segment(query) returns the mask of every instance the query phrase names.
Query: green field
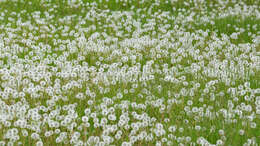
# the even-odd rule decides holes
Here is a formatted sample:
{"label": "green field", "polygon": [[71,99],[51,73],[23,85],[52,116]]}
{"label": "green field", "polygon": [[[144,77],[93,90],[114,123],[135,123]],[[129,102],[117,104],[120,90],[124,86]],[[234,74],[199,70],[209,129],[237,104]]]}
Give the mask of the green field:
{"label": "green field", "polygon": [[103,146],[108,145],[121,146],[173,146],[178,145],[182,146],[191,145],[256,146],[260,145],[260,0],[101,0],[0,0],[0,145],[45,146],[90,145]]}

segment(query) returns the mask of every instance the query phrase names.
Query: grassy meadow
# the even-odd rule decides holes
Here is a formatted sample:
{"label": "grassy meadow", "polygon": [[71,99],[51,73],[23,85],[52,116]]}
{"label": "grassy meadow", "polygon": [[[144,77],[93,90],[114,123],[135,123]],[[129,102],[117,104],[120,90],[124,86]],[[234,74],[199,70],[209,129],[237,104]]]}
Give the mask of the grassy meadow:
{"label": "grassy meadow", "polygon": [[256,146],[260,145],[260,0],[254,0],[79,0],[0,0],[0,146],[31,146],[61,146],[74,145],[105,146],[109,145],[120,146],[185,146],[191,145],[212,146]]}

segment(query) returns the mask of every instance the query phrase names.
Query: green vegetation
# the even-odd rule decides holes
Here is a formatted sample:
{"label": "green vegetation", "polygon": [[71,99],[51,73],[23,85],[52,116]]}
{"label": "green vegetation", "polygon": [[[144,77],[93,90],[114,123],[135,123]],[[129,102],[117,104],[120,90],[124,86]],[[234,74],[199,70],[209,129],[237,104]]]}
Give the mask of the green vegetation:
{"label": "green vegetation", "polygon": [[260,38],[260,1],[254,0],[215,1],[210,0],[198,1],[171,0],[33,0],[8,0],[0,2],[0,145],[124,145],[226,145],[259,145],[260,133]]}

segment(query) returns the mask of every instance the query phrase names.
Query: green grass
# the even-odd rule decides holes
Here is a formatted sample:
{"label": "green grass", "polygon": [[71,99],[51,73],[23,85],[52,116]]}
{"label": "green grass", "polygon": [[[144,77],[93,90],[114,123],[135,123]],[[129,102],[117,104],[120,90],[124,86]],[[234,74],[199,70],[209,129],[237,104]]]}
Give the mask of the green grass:
{"label": "green grass", "polygon": [[[187,6],[184,0],[166,3],[166,0],[159,0],[159,4],[151,7],[151,15],[148,10],[155,0],[146,1],[142,4],[138,1],[119,2],[109,1],[83,0],[84,5],[74,7],[62,0],[55,0],[50,2],[32,1],[27,0],[18,2],[9,1],[0,3],[0,12],[6,12],[0,23],[0,31],[6,38],[8,34],[8,28],[18,28],[16,21],[21,18],[21,22],[30,21],[35,28],[28,26],[23,26],[21,30],[12,32],[18,36],[3,44],[12,47],[5,50],[0,48],[0,53],[16,54],[19,59],[33,59],[34,54],[39,54],[42,58],[33,62],[42,63],[45,58],[54,58],[61,61],[63,56],[68,62],[73,62],[81,55],[85,56],[84,60],[72,63],[73,67],[87,63],[89,67],[101,68],[95,64],[101,56],[105,59],[100,63],[110,65],[116,62],[122,62],[122,65],[117,67],[118,71],[124,67],[133,67],[137,65],[129,60],[123,64],[121,55],[110,56],[113,52],[112,45],[116,45],[123,55],[133,54],[137,56],[136,60],[140,65],[142,71],[149,61],[154,60],[154,64],[150,68],[162,70],[164,64],[168,64],[168,69],[172,71],[175,78],[181,81],[186,80],[189,84],[186,88],[181,82],[175,83],[164,81],[165,74],[157,72],[153,74],[155,79],[146,81],[124,82],[120,79],[113,85],[109,85],[110,91],[106,93],[100,93],[99,87],[107,88],[104,82],[100,81],[96,84],[91,80],[96,76],[96,71],[85,71],[84,74],[89,74],[89,80],[85,82],[81,88],[74,87],[66,91],[62,91],[62,96],[67,96],[69,100],[65,101],[59,99],[52,108],[53,109],[69,104],[78,103],[75,110],[79,117],[83,117],[86,106],[98,113],[103,109],[99,107],[105,97],[112,99],[120,92],[124,92],[124,89],[131,89],[134,83],[139,84],[133,93],[124,94],[123,99],[115,99],[111,107],[116,104],[120,104],[124,101],[134,102],[147,105],[145,110],[136,109],[129,105],[128,113],[135,112],[139,114],[148,113],[150,117],[154,117],[168,129],[171,125],[185,128],[183,132],[176,131],[176,137],[190,136],[194,143],[201,135],[214,145],[221,137],[218,133],[219,129],[224,129],[226,138],[225,145],[240,145],[244,143],[250,138],[255,137],[259,145],[259,115],[253,120],[258,126],[254,129],[250,128],[250,121],[235,115],[232,119],[236,119],[238,123],[227,123],[223,115],[215,115],[211,118],[201,118],[198,113],[188,114],[184,112],[188,99],[193,101],[192,107],[202,107],[207,108],[212,107],[211,112],[216,114],[221,109],[228,109],[227,100],[234,100],[227,91],[230,87],[220,80],[220,74],[213,78],[202,72],[207,68],[213,68],[210,63],[214,57],[220,64],[227,60],[229,64],[233,58],[227,59],[227,54],[233,51],[227,49],[232,43],[236,48],[240,44],[252,43],[253,36],[248,35],[249,32],[259,36],[260,20],[254,16],[230,15],[223,17],[209,18],[214,24],[202,22],[203,16],[211,16],[220,4],[216,1],[207,0],[202,4],[191,3]],[[54,42],[54,38],[58,41],[66,41],[77,40],[81,35],[87,39],[97,32],[106,32],[109,37],[118,38],[119,42],[131,38],[137,27],[132,27],[130,33],[122,23],[123,20],[140,20],[142,27],[154,18],[156,23],[154,27],[155,35],[150,31],[145,31],[140,35],[158,39],[162,41],[165,37],[158,37],[165,34],[158,31],[167,23],[172,32],[167,40],[172,39],[180,43],[173,47],[162,46],[160,49],[168,53],[159,52],[154,46],[146,46],[142,49],[137,49],[133,45],[129,47],[130,53],[116,42],[109,42],[101,45],[109,46],[109,50],[99,51],[97,47],[92,50],[87,50],[84,45],[76,47],[76,51],[67,55],[63,52],[71,50],[64,42],[65,50],[56,49],[63,45]],[[260,85],[259,67],[255,67],[254,74],[244,77],[227,69],[227,73],[239,76],[234,78],[235,88],[247,81],[251,83],[250,89],[259,89]],[[51,13],[54,17],[46,23],[50,29],[52,25],[57,28],[50,36],[40,36],[51,32],[44,29],[45,25],[37,23],[36,19],[31,16],[36,12],[40,12],[39,17],[47,18],[44,13],[56,5],[57,7]],[[37,107],[37,103],[48,107],[47,101],[53,98],[45,91],[39,91],[42,95],[39,99],[35,99],[28,93],[25,98],[31,107]],[[112,16],[110,20],[103,16],[93,20],[89,19],[85,24],[79,24],[91,7],[86,5],[94,2],[98,5],[94,8],[96,12]],[[64,78],[51,74],[50,82],[46,86],[53,86],[55,80],[60,79],[62,85],[79,80],[82,76]],[[80,92],[84,93],[88,87],[96,95],[93,106],[88,106],[87,102],[92,98],[88,96],[82,100],[74,98]],[[103,128],[94,128],[93,118],[90,118],[90,127],[82,131],[87,131],[87,135],[81,137],[85,139],[92,135],[98,136],[102,135]],[[245,28],[244,32],[238,35],[238,39],[227,40],[226,44],[212,47],[212,43],[218,44],[220,39],[224,39],[224,35],[228,36],[239,31],[235,28]],[[78,31],[77,26],[87,28],[92,25],[96,26],[96,30],[83,31],[79,36],[71,35],[64,36],[65,25],[69,28],[67,34],[73,30]],[[44,131],[56,129],[45,125],[40,133],[43,141],[50,145],[54,145],[57,134],[48,138],[43,137]],[[0,58],[3,65],[0,64],[0,69],[5,68],[9,70],[17,60],[5,56]],[[211,49],[217,52],[211,59],[205,57],[200,60],[191,55],[196,49],[200,50],[199,55],[204,55],[209,52],[205,49]],[[207,84],[214,79],[220,81],[208,89],[216,96],[214,101],[210,100],[209,94],[203,92]],[[59,66],[54,60],[47,64],[47,71],[52,72],[52,67],[57,67],[59,72],[64,69],[65,63]],[[204,63],[205,68],[200,69],[196,74],[191,71],[192,63]],[[167,108],[163,111],[150,103],[158,100],[163,98],[163,103]],[[36,142],[29,137],[21,137],[21,142],[25,145],[32,145]],[[118,30],[104,25],[114,24],[121,26],[120,30],[125,36],[121,37],[117,36]],[[251,106],[255,110],[254,100],[246,102],[241,95],[236,106],[243,102]],[[251,53],[259,53],[259,46],[246,53],[242,50],[235,55],[247,55]],[[40,39],[34,39],[31,44],[23,43],[22,39],[30,39],[29,32]],[[28,49],[18,52],[13,52],[12,43]],[[130,19],[125,15],[117,18],[114,13],[133,12]],[[163,13],[167,11],[172,18],[161,19],[155,16]],[[137,142],[137,145],[154,145],[162,136],[151,142]],[[180,30],[189,34],[192,41],[183,41],[185,34],[176,34]],[[208,37],[204,37],[200,33],[201,38],[195,39],[193,35],[209,30]],[[183,21],[191,12],[195,12],[192,23]],[[180,62],[172,63],[171,53],[176,53],[175,59],[182,55]],[[131,128],[123,131],[123,140],[129,140],[128,134],[131,132]],[[194,91],[194,96],[180,94],[184,90],[190,91],[191,87]],[[258,1],[250,0],[243,0],[246,5],[257,5]],[[236,3],[228,2],[224,10],[235,7]],[[117,107],[116,112],[117,120],[124,111]],[[72,15],[76,16],[62,23],[61,19]],[[44,78],[38,81],[28,78],[33,84],[38,85]],[[0,139],[9,128],[1,128]],[[101,36],[92,42],[97,44],[97,40],[105,40],[106,36]],[[129,123],[139,122],[131,115]],[[200,125],[203,129],[199,131],[194,130],[195,125]],[[245,129],[245,135],[239,136],[239,129]],[[3,100],[7,105],[12,105],[12,100]],[[42,47],[39,52],[34,52],[37,45]],[[72,134],[73,132],[63,127],[61,130]],[[166,103],[171,99],[176,99],[177,103]],[[200,83],[200,87],[196,88],[191,85],[195,83]],[[2,78],[4,74],[0,74],[0,84],[5,82]],[[160,59],[156,59],[154,53],[162,55]],[[163,122],[164,118],[170,118],[170,123]],[[192,51],[187,49],[193,46],[198,46]],[[155,125],[141,129],[147,131]],[[143,94],[143,98],[138,98],[138,92]],[[142,89],[147,89],[149,93],[142,93]],[[122,141],[116,141],[114,145],[120,145]],[[177,53],[180,48],[184,48],[182,53]],[[98,114],[97,118],[101,121],[102,115]],[[12,14],[12,12],[19,13],[20,17]],[[215,131],[209,132],[214,124]],[[174,145],[179,144],[176,140],[172,140]],[[105,68],[104,73],[113,70]],[[107,81],[112,82],[112,74]],[[27,86],[19,86],[20,91]],[[30,61],[24,61],[23,64],[30,64]],[[223,97],[219,96],[220,91],[224,93]],[[63,116],[68,112],[61,110]],[[203,102],[199,101],[201,97],[205,98]],[[158,85],[161,85],[161,91],[158,90]],[[78,118],[77,125],[82,122]],[[250,115],[247,111],[243,116]],[[237,69],[240,63],[236,62]],[[215,32],[217,39],[213,38]],[[114,124],[118,121],[112,122],[108,124]],[[4,90],[4,84],[0,89]],[[56,144],[60,145],[70,145],[68,144]],[[248,95],[253,94],[247,91]],[[17,98],[14,102],[20,101]],[[35,53],[30,56],[30,52]],[[183,53],[188,54],[183,57]],[[187,79],[182,79],[183,75]],[[177,24],[178,28],[174,29]],[[188,125],[185,120],[189,121]],[[50,49],[43,49],[45,47]]]}

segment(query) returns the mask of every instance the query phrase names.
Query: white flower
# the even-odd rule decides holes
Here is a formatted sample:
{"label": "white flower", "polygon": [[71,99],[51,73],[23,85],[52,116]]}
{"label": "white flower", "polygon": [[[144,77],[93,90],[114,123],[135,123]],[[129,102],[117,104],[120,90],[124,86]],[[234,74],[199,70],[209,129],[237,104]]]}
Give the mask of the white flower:
{"label": "white flower", "polygon": [[35,140],[40,138],[40,135],[37,133],[32,133],[31,136],[31,138]]}
{"label": "white flower", "polygon": [[87,116],[88,115],[91,113],[91,109],[88,108],[84,110],[84,112]]}
{"label": "white flower", "polygon": [[133,145],[129,142],[122,142],[121,146],[131,146]]}
{"label": "white flower", "polygon": [[224,135],[224,130],[220,129],[219,131],[219,135]]}
{"label": "white flower", "polygon": [[251,122],[250,125],[251,128],[256,128],[257,126],[258,125],[254,122]]}
{"label": "white flower", "polygon": [[175,127],[177,126],[170,126],[168,130],[170,131],[168,132],[175,132],[177,128]]}
{"label": "white flower", "polygon": [[82,119],[83,122],[88,122],[89,118],[87,116],[83,116]]}
{"label": "white flower", "polygon": [[36,144],[36,146],[43,146],[44,145],[42,141],[37,141]]}
{"label": "white flower", "polygon": [[24,129],[22,131],[22,135],[25,137],[29,136],[28,135],[28,131]]}
{"label": "white flower", "polygon": [[216,145],[219,146],[220,146],[224,144],[223,141],[219,139],[218,141],[217,139]]}

